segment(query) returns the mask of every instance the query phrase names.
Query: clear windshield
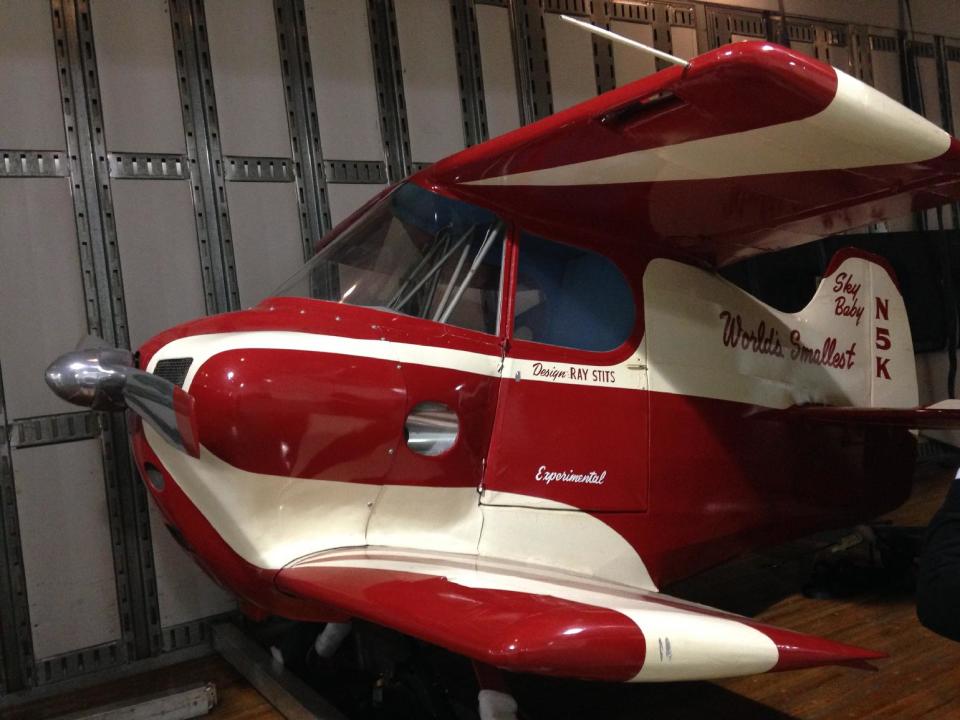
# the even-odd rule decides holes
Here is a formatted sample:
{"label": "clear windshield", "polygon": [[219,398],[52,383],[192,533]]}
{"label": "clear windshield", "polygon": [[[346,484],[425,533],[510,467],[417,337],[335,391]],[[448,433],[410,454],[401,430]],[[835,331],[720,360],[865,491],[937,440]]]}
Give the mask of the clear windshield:
{"label": "clear windshield", "polygon": [[504,225],[494,214],[466,203],[444,197],[407,182],[384,198],[325,247],[273,295],[306,297],[377,308],[490,333],[497,333],[504,232]]}

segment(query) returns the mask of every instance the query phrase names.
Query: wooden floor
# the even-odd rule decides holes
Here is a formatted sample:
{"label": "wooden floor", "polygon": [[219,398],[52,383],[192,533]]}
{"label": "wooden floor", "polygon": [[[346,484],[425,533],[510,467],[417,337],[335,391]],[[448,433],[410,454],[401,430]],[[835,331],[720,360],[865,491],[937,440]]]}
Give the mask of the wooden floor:
{"label": "wooden floor", "polygon": [[284,720],[282,716],[241,676],[220,655],[212,655],[191,661],[118,680],[87,689],[43,700],[0,712],[2,720],[50,720],[66,714],[145,696],[167,690],[177,689],[198,682],[212,682],[216,685],[219,701],[217,707],[205,717],[214,720]]}
{"label": "wooden floor", "polygon": [[[822,538],[790,544],[771,553],[748,557],[701,576],[672,591],[686,597],[753,616],[771,624],[887,652],[891,658],[875,662],[880,671],[873,673],[844,668],[825,668],[755,676],[710,683],[617,686],[525,679],[518,689],[522,704],[534,718],[678,718],[794,719],[839,718],[960,718],[960,644],[936,636],[917,623],[911,589],[893,587],[845,600],[811,600],[798,592],[809,578],[813,557],[826,541]],[[925,525],[940,505],[956,469],[922,464],[917,470],[913,495],[906,505],[887,517],[898,525]]]}

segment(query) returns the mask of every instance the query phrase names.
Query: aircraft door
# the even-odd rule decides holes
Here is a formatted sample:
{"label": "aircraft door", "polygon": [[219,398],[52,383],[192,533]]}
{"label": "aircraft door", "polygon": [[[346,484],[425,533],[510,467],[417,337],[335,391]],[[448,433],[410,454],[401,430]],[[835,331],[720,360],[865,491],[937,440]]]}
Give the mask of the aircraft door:
{"label": "aircraft door", "polygon": [[603,255],[523,233],[518,242],[511,339],[505,361],[490,456],[482,488],[482,504],[554,508],[574,507],[590,511],[642,511],[646,509],[649,459],[648,399],[645,349],[641,341],[640,287],[634,289],[619,265]]}

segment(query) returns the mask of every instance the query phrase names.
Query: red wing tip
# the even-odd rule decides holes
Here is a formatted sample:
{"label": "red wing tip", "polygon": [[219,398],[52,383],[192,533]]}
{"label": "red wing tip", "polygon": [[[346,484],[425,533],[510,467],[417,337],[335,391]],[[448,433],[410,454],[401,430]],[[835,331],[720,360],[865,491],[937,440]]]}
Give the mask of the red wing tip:
{"label": "red wing tip", "polygon": [[777,645],[779,653],[779,659],[772,671],[782,671],[832,665],[851,667],[863,670],[875,671],[878,669],[867,661],[888,658],[888,653],[843,644],[812,636],[794,635],[788,638],[773,638]]}

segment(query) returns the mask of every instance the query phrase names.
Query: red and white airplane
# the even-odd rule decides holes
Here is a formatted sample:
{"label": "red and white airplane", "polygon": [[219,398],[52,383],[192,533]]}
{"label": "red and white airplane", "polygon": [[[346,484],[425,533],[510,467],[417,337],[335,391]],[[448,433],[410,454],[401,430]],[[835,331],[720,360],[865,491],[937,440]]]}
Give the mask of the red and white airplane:
{"label": "red and white airplane", "polygon": [[835,256],[810,304],[797,314],[780,313],[718,276],[716,269],[757,253],[773,251],[960,198],[960,144],[941,129],[856,79],[805,55],[762,41],[720,48],[436,163],[373,199],[323,240],[315,258],[281,290],[252,309],[191,321],[155,336],[138,351],[90,350],[67,354],[48,370],[48,381],[63,397],[100,409],[127,407],[139,416],[131,425],[135,459],[151,495],[199,562],[252,612],[326,623],[361,617],[504,670],[628,682],[708,679],[829,664],[861,664],[883,654],[781,629],[665,595],[658,588],[758,546],[869,518],[899,505],[909,493],[917,428],[960,424],[957,406],[920,408],[907,314],[893,272],[883,259],[852,249]]}

